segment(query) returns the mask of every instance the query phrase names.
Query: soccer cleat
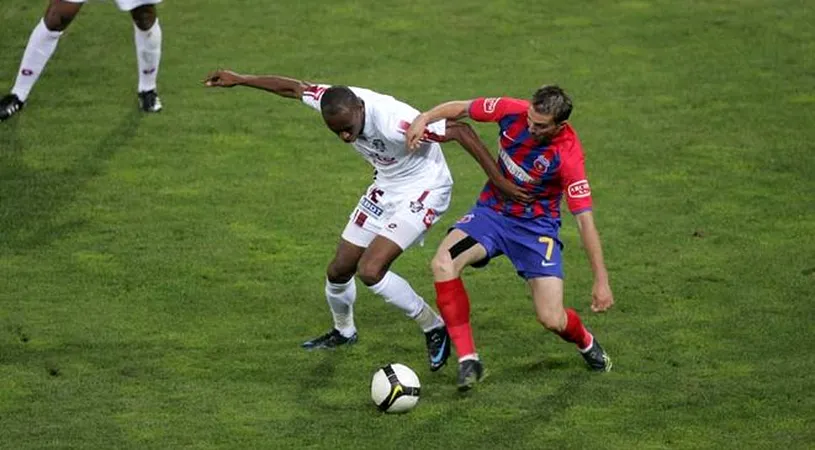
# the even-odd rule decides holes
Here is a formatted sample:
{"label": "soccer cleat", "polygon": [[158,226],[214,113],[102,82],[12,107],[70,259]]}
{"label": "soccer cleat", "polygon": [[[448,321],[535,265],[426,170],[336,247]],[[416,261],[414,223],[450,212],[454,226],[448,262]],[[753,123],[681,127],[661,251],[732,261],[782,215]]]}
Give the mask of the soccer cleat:
{"label": "soccer cleat", "polygon": [[612,362],[609,356],[602,348],[596,338],[592,337],[592,344],[587,351],[581,353],[584,359],[591,370],[601,372],[607,372],[611,370],[612,366]]}
{"label": "soccer cleat", "polygon": [[18,112],[24,107],[25,103],[18,98],[16,94],[9,94],[0,99],[0,122],[4,121],[8,119]]}
{"label": "soccer cleat", "polygon": [[470,359],[459,362],[458,381],[457,379],[458,390],[462,392],[467,391],[473,387],[477,383],[483,379],[484,373],[483,365],[480,360]]}
{"label": "soccer cleat", "polygon": [[344,337],[337,329],[333,329],[325,334],[301,344],[302,348],[309,350],[318,349],[332,349],[344,345],[351,345],[357,342],[358,336],[356,332],[350,337]]}
{"label": "soccer cleat", "polygon": [[451,350],[450,339],[445,326],[441,326],[433,329],[425,333],[428,356],[431,371],[437,371],[445,365],[450,355]]}
{"label": "soccer cleat", "polygon": [[139,92],[138,94],[139,108],[144,112],[148,112],[153,113],[161,111],[163,106],[157,93],[155,90],[148,90],[150,91]]}

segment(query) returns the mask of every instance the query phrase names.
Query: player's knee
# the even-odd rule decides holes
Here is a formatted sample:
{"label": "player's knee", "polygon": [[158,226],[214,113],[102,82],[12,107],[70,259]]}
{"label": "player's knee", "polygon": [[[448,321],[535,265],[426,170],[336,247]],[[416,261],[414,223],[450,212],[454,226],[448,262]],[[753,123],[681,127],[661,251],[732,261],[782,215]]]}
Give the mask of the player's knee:
{"label": "player's knee", "polygon": [[373,286],[381,281],[388,269],[377,261],[368,260],[360,262],[357,273],[360,280],[367,286]]}
{"label": "player's knee", "polygon": [[51,31],[64,31],[75,17],[75,12],[69,11],[62,11],[57,8],[50,8],[46,13],[43,19],[46,28]]}
{"label": "player's knee", "polygon": [[329,282],[339,284],[343,284],[348,282],[354,276],[356,269],[354,266],[346,264],[342,264],[338,261],[334,260],[327,266],[326,275]]}
{"label": "player's knee", "polygon": [[445,250],[437,253],[431,261],[431,268],[435,279],[451,279],[457,276],[453,259],[449,252]]}
{"label": "player's knee", "polygon": [[133,9],[130,12],[134,23],[140,30],[145,31],[153,27],[157,17],[156,9],[154,5],[144,5]]}
{"label": "player's knee", "polygon": [[545,310],[537,311],[537,320],[545,329],[555,332],[561,332],[565,325],[564,321],[565,313],[562,309],[560,311],[554,310]]}

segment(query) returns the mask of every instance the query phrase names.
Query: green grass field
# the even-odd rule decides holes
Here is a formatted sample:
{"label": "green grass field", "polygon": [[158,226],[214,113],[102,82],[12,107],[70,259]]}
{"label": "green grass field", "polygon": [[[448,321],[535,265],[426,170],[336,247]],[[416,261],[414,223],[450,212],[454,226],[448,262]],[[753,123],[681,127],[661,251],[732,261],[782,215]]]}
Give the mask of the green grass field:
{"label": "green grass field", "polygon": [[[802,0],[567,2],[302,1],[216,0],[185,2],[169,0],[159,8],[165,43],[159,85],[166,111],[143,118],[135,109],[136,72],[130,20],[107,1],[88,4],[67,32],[22,114],[0,125],[0,449],[499,448],[814,448],[815,436],[815,7]],[[542,83],[559,83],[574,96],[573,122],[584,143],[596,210],[617,305],[605,315],[589,312],[592,276],[571,217],[565,220],[567,304],[578,309],[615,360],[615,370],[605,375],[589,374],[574,349],[536,324],[527,288],[504,259],[464,276],[471,293],[475,337],[491,376],[467,397],[456,393],[454,366],[432,374],[426,368],[423,337],[417,327],[360,285],[356,313],[360,344],[343,351],[306,353],[299,342],[328,329],[330,318],[323,294],[324,272],[347,216],[371,178],[367,164],[326,129],[317,113],[295,102],[253,90],[208,91],[199,84],[208,71],[220,67],[362,86],[394,95],[423,110],[444,100],[503,95],[526,97]],[[406,252],[394,268],[432,303],[434,295],[428,263],[447,226],[471,206],[485,176],[459,146],[444,147],[456,181],[453,206],[422,247]],[[419,407],[405,416],[382,415],[369,400],[369,379],[378,366],[396,360],[416,369],[424,385]],[[0,90],[11,85],[30,32],[44,10],[44,2],[4,0],[0,16]],[[483,137],[493,148],[495,127],[478,125]]]}

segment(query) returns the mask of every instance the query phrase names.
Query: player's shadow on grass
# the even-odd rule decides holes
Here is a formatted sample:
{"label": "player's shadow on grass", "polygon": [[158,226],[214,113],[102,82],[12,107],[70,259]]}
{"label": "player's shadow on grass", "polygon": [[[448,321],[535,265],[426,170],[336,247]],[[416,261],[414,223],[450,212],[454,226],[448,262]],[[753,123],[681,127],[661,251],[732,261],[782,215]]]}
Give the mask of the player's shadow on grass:
{"label": "player's shadow on grass", "polygon": [[136,110],[123,116],[115,127],[99,140],[98,144],[75,161],[72,167],[62,170],[32,168],[26,165],[23,156],[26,150],[17,130],[17,121],[11,121],[0,135],[0,253],[7,251],[17,252],[45,245],[85,225],[85,220],[78,220],[58,222],[55,218],[60,210],[72,201],[87,182],[102,173],[108,160],[134,137],[140,123],[141,114]]}

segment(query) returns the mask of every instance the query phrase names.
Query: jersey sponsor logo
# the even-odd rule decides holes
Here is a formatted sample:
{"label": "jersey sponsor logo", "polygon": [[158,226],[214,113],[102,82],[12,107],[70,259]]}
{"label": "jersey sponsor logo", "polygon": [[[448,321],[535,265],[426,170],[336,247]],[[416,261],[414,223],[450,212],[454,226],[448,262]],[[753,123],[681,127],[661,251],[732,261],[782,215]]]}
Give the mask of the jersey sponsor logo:
{"label": "jersey sponsor logo", "polygon": [[484,112],[490,114],[495,112],[497,105],[500,100],[500,98],[486,98],[483,103]]}
{"label": "jersey sponsor logo", "polygon": [[365,156],[370,162],[376,166],[384,167],[392,165],[397,163],[398,161],[396,157],[389,156],[380,154],[376,152],[376,151],[366,147],[356,145],[355,142],[355,146],[359,152]]}
{"label": "jersey sponsor logo", "polygon": [[465,224],[470,222],[474,217],[474,214],[470,213],[463,216],[456,222],[460,224]]}
{"label": "jersey sponsor logo", "polygon": [[573,183],[568,186],[567,190],[569,198],[583,198],[591,196],[591,190],[588,181],[584,179]]}
{"label": "jersey sponsor logo", "polygon": [[535,169],[541,172],[545,172],[550,168],[551,162],[543,155],[539,155],[533,163]]}
{"label": "jersey sponsor logo", "polygon": [[520,166],[513,160],[512,160],[511,156],[502,149],[499,152],[499,157],[504,164],[505,168],[517,179],[527,183],[532,183],[536,180],[531,176]]}
{"label": "jersey sponsor logo", "polygon": [[418,200],[415,200],[410,202],[410,204],[409,208],[411,213],[418,213],[424,209],[424,206],[422,201]]}

